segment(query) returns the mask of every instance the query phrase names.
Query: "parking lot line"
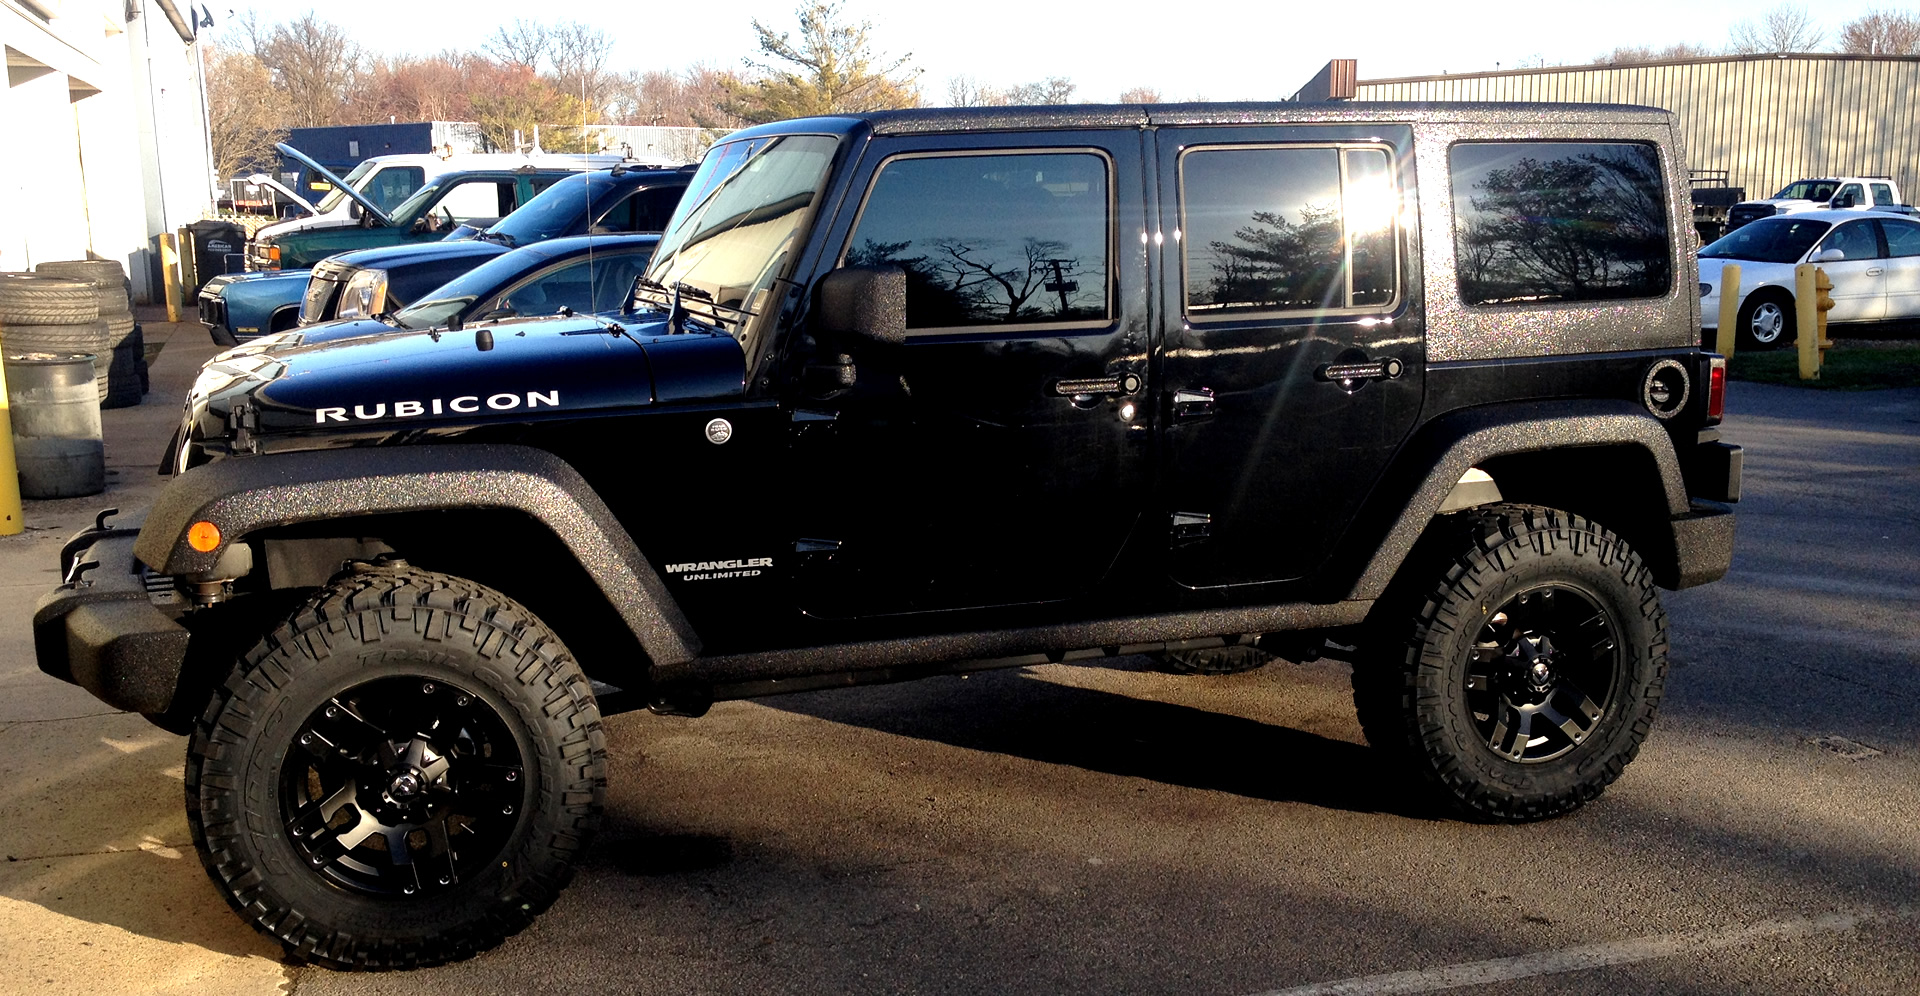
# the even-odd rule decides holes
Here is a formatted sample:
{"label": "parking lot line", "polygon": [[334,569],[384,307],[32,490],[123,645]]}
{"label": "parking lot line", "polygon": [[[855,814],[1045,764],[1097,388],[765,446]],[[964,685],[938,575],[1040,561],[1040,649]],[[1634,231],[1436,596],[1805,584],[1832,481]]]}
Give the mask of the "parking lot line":
{"label": "parking lot line", "polygon": [[1433,969],[1380,974],[1264,992],[1256,996],[1383,996],[1432,992],[1626,964],[1732,947],[1748,943],[1848,931],[1868,922],[1911,916],[1912,910],[1836,913],[1809,918],[1779,920],[1721,930],[1676,933],[1580,946],[1554,951],[1451,965]]}

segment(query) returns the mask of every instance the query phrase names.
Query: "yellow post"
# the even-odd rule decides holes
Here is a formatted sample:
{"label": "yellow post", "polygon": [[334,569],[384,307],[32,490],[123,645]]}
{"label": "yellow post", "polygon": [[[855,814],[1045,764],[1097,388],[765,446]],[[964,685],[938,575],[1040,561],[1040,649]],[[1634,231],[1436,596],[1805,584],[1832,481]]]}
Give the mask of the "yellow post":
{"label": "yellow post", "polygon": [[180,312],[180,287],[178,275],[179,256],[175,236],[171,233],[164,233],[158,236],[161,253],[163,288],[168,323],[177,323],[181,321]]}
{"label": "yellow post", "polygon": [[[0,537],[18,534],[24,530],[24,519],[11,426],[4,363],[0,361]],[[0,354],[4,354],[4,330],[0,330]]]}
{"label": "yellow post", "polygon": [[1732,356],[1735,349],[1737,319],[1740,299],[1741,279],[1741,266],[1730,263],[1724,265],[1721,271],[1720,299],[1716,343],[1716,351],[1723,356]]}
{"label": "yellow post", "polygon": [[1834,306],[1834,302],[1830,295],[1833,286],[1830,279],[1823,268],[1817,268],[1815,282],[1816,292],[1816,305],[1818,312],[1818,336],[1817,347],[1820,351],[1819,362],[1824,365],[1825,351],[1833,347],[1833,343],[1828,337],[1828,313]]}
{"label": "yellow post", "polygon": [[1801,264],[1795,268],[1795,304],[1798,363],[1800,380],[1813,380],[1819,377],[1820,356],[1818,345],[1820,336],[1818,327],[1820,314],[1818,307],[1816,287],[1816,265]]}

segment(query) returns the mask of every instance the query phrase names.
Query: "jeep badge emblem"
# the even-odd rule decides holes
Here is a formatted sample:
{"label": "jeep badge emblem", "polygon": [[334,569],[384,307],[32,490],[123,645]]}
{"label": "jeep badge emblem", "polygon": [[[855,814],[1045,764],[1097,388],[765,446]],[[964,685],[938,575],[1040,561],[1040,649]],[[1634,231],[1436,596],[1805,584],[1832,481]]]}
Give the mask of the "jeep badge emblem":
{"label": "jeep badge emblem", "polygon": [[717,445],[726,443],[732,436],[732,426],[725,418],[715,418],[706,424],[705,429],[706,438],[712,443]]}

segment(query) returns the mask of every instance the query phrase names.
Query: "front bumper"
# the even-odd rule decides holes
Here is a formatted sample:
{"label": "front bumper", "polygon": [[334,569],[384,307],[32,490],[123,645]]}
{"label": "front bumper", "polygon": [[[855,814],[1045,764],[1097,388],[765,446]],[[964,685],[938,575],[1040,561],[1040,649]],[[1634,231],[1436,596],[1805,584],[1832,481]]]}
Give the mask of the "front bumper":
{"label": "front bumper", "polygon": [[104,514],[94,528],[77,533],[62,552],[62,583],[38,601],[33,618],[36,659],[42,672],[80,686],[112,707],[148,714],[164,714],[172,704],[186,658],[189,632],[161,607],[177,599],[170,580],[146,573],[132,552],[139,526],[106,527]]}

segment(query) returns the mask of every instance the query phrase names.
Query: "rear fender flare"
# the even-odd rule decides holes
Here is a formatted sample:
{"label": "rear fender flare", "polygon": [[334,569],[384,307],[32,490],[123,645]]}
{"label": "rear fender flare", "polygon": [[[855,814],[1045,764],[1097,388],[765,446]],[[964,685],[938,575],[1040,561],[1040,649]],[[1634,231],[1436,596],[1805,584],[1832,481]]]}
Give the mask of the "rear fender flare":
{"label": "rear fender flare", "polygon": [[1689,501],[1679,460],[1664,425],[1643,408],[1628,401],[1573,401],[1498,405],[1449,413],[1426,425],[1407,446],[1362,516],[1374,526],[1360,530],[1360,536],[1382,536],[1347,599],[1380,598],[1406,557],[1467,469],[1501,456],[1586,447],[1629,446],[1646,451],[1659,473],[1661,490],[1669,518],[1680,518],[1689,513]]}

